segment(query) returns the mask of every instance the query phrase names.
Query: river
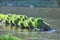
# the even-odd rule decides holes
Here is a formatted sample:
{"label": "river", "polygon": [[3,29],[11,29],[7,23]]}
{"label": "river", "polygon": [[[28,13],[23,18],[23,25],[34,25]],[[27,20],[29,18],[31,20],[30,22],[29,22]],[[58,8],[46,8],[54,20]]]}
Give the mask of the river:
{"label": "river", "polygon": [[16,32],[18,31],[14,32],[10,31],[12,30],[8,31],[4,30],[1,25],[0,29],[0,35],[11,34],[14,36],[15,36],[23,40],[60,40],[60,29],[59,25],[60,27],[60,22],[55,20],[54,21],[50,20],[50,22],[48,18],[48,22],[51,26],[51,27],[53,30],[45,32]]}

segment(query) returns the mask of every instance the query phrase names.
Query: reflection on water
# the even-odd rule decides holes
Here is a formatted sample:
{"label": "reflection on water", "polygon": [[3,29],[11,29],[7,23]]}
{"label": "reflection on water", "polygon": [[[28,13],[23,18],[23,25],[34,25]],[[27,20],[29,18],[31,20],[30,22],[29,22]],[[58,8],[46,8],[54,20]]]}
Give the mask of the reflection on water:
{"label": "reflection on water", "polygon": [[51,31],[47,31],[47,33],[52,33],[56,31],[54,30],[49,30]]}
{"label": "reflection on water", "polygon": [[1,35],[6,34],[12,34],[12,35],[22,39],[23,40],[60,40],[60,30],[59,23],[55,22],[49,22],[50,25],[54,27],[51,27],[56,30],[53,30],[45,32],[19,32],[15,30],[14,32],[10,30],[4,30],[6,31],[0,30],[0,35],[3,34]]}

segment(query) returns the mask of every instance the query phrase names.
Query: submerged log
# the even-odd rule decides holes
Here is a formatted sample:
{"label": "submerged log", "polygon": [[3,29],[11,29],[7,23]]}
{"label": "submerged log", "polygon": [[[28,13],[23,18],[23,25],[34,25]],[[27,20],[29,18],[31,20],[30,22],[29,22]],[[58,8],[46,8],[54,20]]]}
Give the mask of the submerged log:
{"label": "submerged log", "polygon": [[[7,25],[4,26],[10,26],[8,25],[12,26],[10,27],[12,30],[13,26],[17,29],[19,28],[23,30],[26,29],[30,30],[30,31],[34,30],[39,31],[47,31],[51,30],[50,25],[47,25],[49,24],[45,22],[41,19],[43,18],[37,18],[31,17],[29,18],[23,15],[24,16],[20,15],[19,16],[17,15],[12,14],[14,15],[11,14],[7,14],[9,15],[3,15],[3,17],[1,16],[3,20],[1,21],[3,22]],[[6,16],[7,16],[7,17],[6,18]],[[4,19],[4,17],[5,17],[5,18]]]}

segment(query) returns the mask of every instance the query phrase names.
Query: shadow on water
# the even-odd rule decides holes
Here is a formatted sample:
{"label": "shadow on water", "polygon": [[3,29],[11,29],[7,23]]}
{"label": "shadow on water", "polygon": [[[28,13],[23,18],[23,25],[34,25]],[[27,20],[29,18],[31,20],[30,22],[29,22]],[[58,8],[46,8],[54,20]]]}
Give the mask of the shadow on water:
{"label": "shadow on water", "polygon": [[[56,30],[52,30],[43,32],[37,32],[39,31],[35,32],[22,32],[14,31],[14,32],[11,30],[6,30],[2,29],[2,27],[0,23],[1,28],[0,26],[1,31],[0,29],[0,35],[8,34],[12,34],[12,35],[22,39],[23,40],[60,40],[59,36],[60,38],[60,33],[59,35],[60,31],[56,28],[59,28],[54,26],[54,27],[52,28]],[[50,24],[53,25],[55,23]]]}

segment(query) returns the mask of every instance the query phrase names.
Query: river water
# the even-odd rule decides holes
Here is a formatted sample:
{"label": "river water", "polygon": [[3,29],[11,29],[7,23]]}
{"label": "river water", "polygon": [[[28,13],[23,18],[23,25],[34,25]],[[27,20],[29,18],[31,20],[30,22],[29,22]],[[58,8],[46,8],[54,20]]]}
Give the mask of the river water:
{"label": "river water", "polygon": [[11,34],[14,36],[15,36],[21,39],[22,40],[60,40],[60,22],[58,21],[48,21],[48,22],[51,26],[51,27],[53,30],[45,32],[16,32],[18,31],[14,32],[11,32],[11,30],[9,31],[5,31],[4,28],[3,30],[1,25],[0,29],[0,35]]}

